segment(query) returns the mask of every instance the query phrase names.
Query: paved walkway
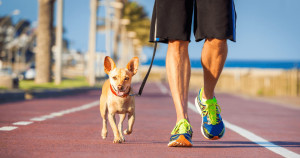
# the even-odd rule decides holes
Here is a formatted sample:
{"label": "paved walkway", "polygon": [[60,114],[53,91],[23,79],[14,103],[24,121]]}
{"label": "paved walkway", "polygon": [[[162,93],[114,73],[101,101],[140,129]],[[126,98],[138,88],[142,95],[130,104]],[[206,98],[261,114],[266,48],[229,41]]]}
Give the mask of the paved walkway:
{"label": "paved walkway", "polygon": [[[136,97],[136,120],[132,135],[125,136],[126,142],[122,144],[112,144],[113,135],[109,125],[109,131],[107,140],[101,140],[101,134],[102,120],[99,113],[99,108],[98,101],[101,91],[91,91],[81,94],[56,98],[38,99],[28,101],[0,104],[0,157],[123,157],[215,157],[300,157],[300,119],[299,110],[281,106],[277,104],[242,98],[228,94],[222,93],[217,94],[218,100],[222,108],[222,116],[225,120],[226,130],[225,136],[221,140],[213,141],[206,140],[202,135],[200,131],[201,116],[194,111],[194,98],[197,94],[191,92],[189,98],[189,114],[194,133],[193,138],[194,146],[191,148],[169,148],[167,145],[171,131],[175,124],[176,119],[175,110],[166,84],[158,83],[147,83],[142,97]],[[134,89],[139,89],[136,85]]]}

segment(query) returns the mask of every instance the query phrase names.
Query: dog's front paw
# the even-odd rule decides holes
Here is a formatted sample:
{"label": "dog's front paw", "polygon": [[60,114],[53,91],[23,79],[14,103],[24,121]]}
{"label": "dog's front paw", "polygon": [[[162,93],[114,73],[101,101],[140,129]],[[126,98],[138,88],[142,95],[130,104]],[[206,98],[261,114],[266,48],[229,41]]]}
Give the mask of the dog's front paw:
{"label": "dog's front paw", "polygon": [[123,142],[125,142],[125,140],[124,136],[121,136],[122,143]]}
{"label": "dog's front paw", "polygon": [[102,135],[102,139],[106,139],[107,135],[107,130],[102,130],[101,137]]}
{"label": "dog's front paw", "polygon": [[121,137],[122,142],[125,142],[125,138],[123,137]]}
{"label": "dog's front paw", "polygon": [[107,135],[107,133],[103,133],[101,134],[102,138],[102,139],[106,139]]}
{"label": "dog's front paw", "polygon": [[122,143],[123,142],[121,138],[115,138],[113,142],[114,143]]}
{"label": "dog's front paw", "polygon": [[129,135],[133,132],[131,131],[130,131],[126,129],[125,131],[124,129],[124,133],[125,135]]}

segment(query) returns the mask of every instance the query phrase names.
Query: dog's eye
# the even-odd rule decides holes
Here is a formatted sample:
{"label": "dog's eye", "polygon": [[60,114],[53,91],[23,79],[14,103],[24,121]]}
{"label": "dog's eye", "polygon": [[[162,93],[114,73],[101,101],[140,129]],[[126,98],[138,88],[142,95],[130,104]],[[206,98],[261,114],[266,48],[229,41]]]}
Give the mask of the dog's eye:
{"label": "dog's eye", "polygon": [[126,77],[125,79],[126,81],[129,80],[129,77]]}
{"label": "dog's eye", "polygon": [[114,80],[117,80],[117,77],[113,77]]}

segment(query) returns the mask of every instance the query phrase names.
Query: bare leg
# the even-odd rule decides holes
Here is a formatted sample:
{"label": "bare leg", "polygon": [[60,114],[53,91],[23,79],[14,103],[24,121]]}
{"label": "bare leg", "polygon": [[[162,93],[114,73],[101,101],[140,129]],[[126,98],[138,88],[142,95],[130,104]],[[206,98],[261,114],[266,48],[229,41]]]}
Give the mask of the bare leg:
{"label": "bare leg", "polygon": [[168,80],[173,99],[173,103],[174,102],[177,115],[177,122],[181,120],[182,119],[188,119],[187,108],[187,100],[189,85],[191,71],[190,62],[188,54],[188,47],[189,41],[179,41],[175,40],[177,41],[169,41],[168,48],[168,50],[166,60],[166,67]]}
{"label": "bare leg", "polygon": [[214,95],[214,90],[225,63],[227,56],[228,49],[227,46],[227,42],[226,40],[212,39],[206,39],[203,48],[202,52],[201,61],[203,67],[204,75],[204,94],[203,98],[208,99],[212,99]]}
{"label": "bare leg", "polygon": [[126,116],[126,114],[119,114],[120,120],[119,121],[118,128],[119,134],[123,142],[125,142],[125,141],[124,137],[122,133],[123,127],[123,122]]}

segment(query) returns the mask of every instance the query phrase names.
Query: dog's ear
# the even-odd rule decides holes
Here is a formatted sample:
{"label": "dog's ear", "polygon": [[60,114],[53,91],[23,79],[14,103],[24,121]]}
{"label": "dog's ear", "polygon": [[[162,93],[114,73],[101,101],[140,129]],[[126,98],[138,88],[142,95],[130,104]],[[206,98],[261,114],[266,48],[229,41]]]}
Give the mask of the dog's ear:
{"label": "dog's ear", "polygon": [[112,59],[108,56],[106,56],[104,60],[104,69],[106,74],[109,74],[110,71],[116,68],[116,66],[113,60],[114,59]]}
{"label": "dog's ear", "polygon": [[127,70],[131,71],[133,74],[134,76],[137,72],[139,63],[139,58],[137,57],[133,57],[127,65]]}

